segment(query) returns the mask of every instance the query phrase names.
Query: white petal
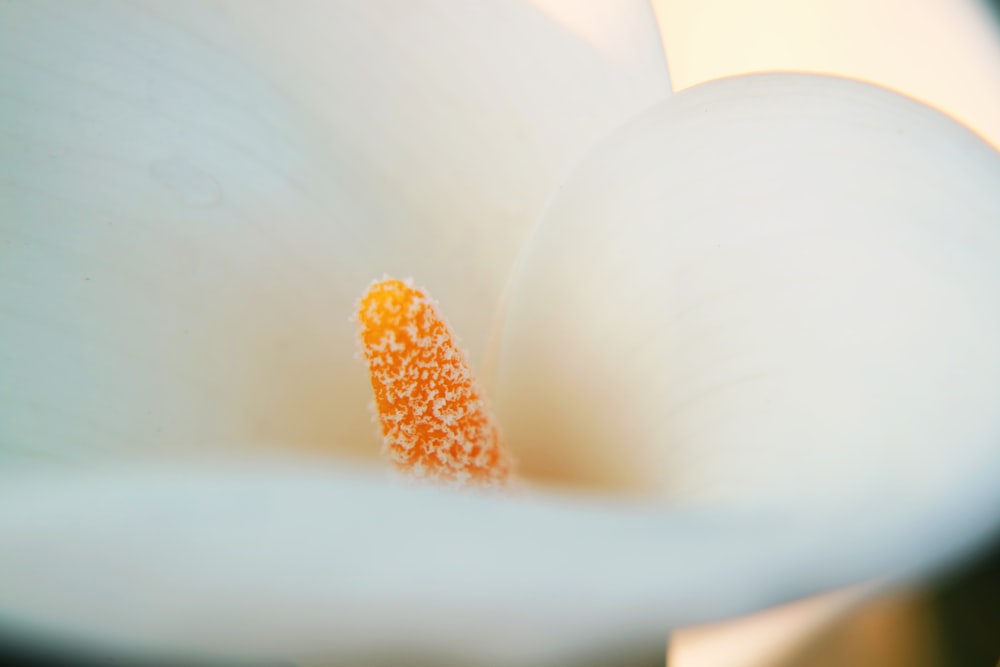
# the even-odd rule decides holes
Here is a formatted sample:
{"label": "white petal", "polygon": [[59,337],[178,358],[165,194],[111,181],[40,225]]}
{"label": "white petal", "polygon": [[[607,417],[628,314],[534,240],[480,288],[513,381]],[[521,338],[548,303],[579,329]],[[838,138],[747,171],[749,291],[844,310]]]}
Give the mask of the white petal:
{"label": "white petal", "polygon": [[457,331],[478,358],[491,322],[482,314],[491,312],[523,237],[553,188],[580,156],[605,134],[670,93],[670,84],[652,9],[642,0],[587,2],[504,0],[441,0],[417,3],[350,2],[303,2],[292,7],[271,3],[226,2],[227,20],[250,34],[267,68],[291,97],[317,118],[340,153],[353,159],[354,168],[378,185],[372,196],[389,201],[374,218],[391,231],[383,240],[389,252],[376,256],[376,270],[414,277],[440,299]]}
{"label": "white petal", "polygon": [[[0,5],[0,372],[3,453],[42,458],[118,456],[122,450],[173,449],[183,442],[295,446],[318,450],[353,442],[355,453],[377,451],[367,409],[370,389],[354,353],[354,333],[347,319],[364,286],[387,270],[414,276],[436,293],[467,341],[479,349],[506,268],[522,231],[556,175],[597,135],[668,91],[661,52],[655,52],[658,69],[635,55],[658,46],[654,24],[620,23],[640,31],[624,64],[617,63],[613,40],[594,48],[530,7],[515,5],[374,8],[370,3],[225,4],[17,2]],[[638,17],[636,2],[622,8],[622,16]]]}
{"label": "white petal", "polygon": [[[680,93],[612,138],[563,185],[527,247],[512,285],[500,363],[499,410],[512,449],[531,475],[658,496],[676,506],[757,507],[806,516],[821,509],[865,523],[874,514],[921,534],[919,512],[969,493],[969,525],[992,526],[998,519],[997,505],[977,505],[974,495],[1000,479],[1000,219],[1000,155],[942,114],[886,91],[846,80],[794,75],[760,75],[718,81]],[[864,547],[844,529],[843,554]],[[899,548],[901,565],[915,555]]]}
{"label": "white petal", "polygon": [[273,86],[246,64],[247,52],[232,35],[216,34],[212,43],[175,24],[124,4],[6,3],[0,8],[0,234],[0,356],[3,455],[82,458],[196,442],[203,448],[233,441],[321,448],[336,440],[374,447],[366,404],[366,379],[353,356],[353,331],[347,320],[356,296],[372,278],[371,247],[388,231],[365,218],[352,168],[322,147],[322,133]]}
{"label": "white petal", "polygon": [[[743,512],[720,514],[660,510],[581,499],[480,497],[332,476],[322,469],[271,463],[267,466],[129,468],[60,474],[7,469],[0,473],[0,610],[8,629],[43,639],[75,638],[117,648],[292,659],[397,655],[462,657],[476,665],[601,655],[598,651],[631,645],[659,647],[667,628],[744,611],[882,572],[896,549],[917,546],[912,534],[874,518],[849,526]],[[938,506],[924,517],[923,529],[940,539],[913,554],[921,566],[937,562],[947,545],[982,537],[964,521],[966,497]],[[864,540],[857,549],[844,550],[844,533]],[[816,561],[839,554],[833,567],[816,569]]]}
{"label": "white petal", "polygon": [[881,85],[924,101],[964,122],[1000,147],[1000,30],[988,2],[979,0],[774,0],[653,0],[662,27],[672,79],[677,90],[713,79],[752,72],[787,71],[822,73],[845,76]]}

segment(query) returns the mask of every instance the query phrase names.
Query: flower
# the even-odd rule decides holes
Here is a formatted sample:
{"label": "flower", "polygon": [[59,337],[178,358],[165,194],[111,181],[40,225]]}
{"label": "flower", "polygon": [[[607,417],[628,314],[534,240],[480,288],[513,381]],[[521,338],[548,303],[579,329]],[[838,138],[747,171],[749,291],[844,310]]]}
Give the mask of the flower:
{"label": "flower", "polygon": [[[657,643],[667,628],[747,611],[868,578],[919,575],[968,549],[996,526],[995,401],[997,397],[997,155],[954,123],[905,99],[859,84],[808,77],[758,77],[719,82],[667,100],[668,80],[647,6],[620,4],[587,40],[530,6],[500,2],[383,10],[361,2],[314,16],[310,5],[143,6],[6,4],[0,11],[5,72],[2,297],[4,470],[0,491],[0,613],[10,627],[149,649],[311,657],[442,652],[485,660],[554,659],[630,641]],[[418,276],[440,300],[477,362],[493,369],[501,421],[529,474],[596,489],[659,494],[670,506],[549,492],[503,500],[397,486],[319,456],[378,451],[365,406],[369,393],[346,317],[365,284],[383,272]],[[492,312],[522,244],[492,347]],[[551,195],[547,213],[526,242],[527,228]],[[588,154],[562,188],[563,174]]]}

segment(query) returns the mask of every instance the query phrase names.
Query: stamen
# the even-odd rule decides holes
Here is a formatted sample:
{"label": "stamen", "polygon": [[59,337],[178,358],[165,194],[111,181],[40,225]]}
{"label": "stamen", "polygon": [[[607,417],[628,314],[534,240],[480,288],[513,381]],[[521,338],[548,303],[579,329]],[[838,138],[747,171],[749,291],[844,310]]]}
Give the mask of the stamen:
{"label": "stamen", "polygon": [[372,283],[358,304],[359,345],[368,365],[375,398],[375,407],[384,443],[383,451],[398,469],[411,476],[447,483],[486,486],[502,486],[510,476],[511,462],[499,439],[498,429],[472,376],[471,370],[450,329],[427,294],[407,281],[386,278]]}

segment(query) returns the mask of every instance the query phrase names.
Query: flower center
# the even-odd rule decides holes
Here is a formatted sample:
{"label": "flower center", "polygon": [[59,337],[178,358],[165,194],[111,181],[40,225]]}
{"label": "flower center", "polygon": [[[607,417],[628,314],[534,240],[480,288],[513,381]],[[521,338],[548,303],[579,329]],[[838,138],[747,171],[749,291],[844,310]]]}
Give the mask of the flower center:
{"label": "flower center", "polygon": [[431,298],[410,282],[386,278],[372,283],[358,304],[356,318],[359,328],[359,346],[368,366],[375,399],[374,405],[384,443],[383,452],[399,470],[408,476],[452,484],[493,487],[505,484],[511,473],[511,461],[500,441],[498,428],[475,382],[465,355],[457,346],[455,337]]}

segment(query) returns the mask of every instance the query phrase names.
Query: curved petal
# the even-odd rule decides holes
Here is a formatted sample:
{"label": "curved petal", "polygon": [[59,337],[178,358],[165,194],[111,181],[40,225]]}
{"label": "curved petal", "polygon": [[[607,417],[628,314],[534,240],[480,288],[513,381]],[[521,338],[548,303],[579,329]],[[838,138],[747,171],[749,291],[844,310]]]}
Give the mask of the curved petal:
{"label": "curved petal", "polygon": [[300,3],[293,8],[271,3],[229,2],[225,15],[260,47],[261,67],[271,72],[288,95],[317,118],[340,154],[352,156],[354,168],[377,184],[371,196],[393,202],[375,215],[390,231],[383,241],[398,252],[378,257],[377,270],[416,278],[440,299],[477,361],[492,322],[482,316],[484,303],[494,306],[525,232],[562,176],[598,139],[670,93],[670,82],[652,10],[645,0],[575,3],[558,0],[491,0],[473,3],[456,0],[388,4],[351,0],[333,3]]}
{"label": "curved petal", "polygon": [[[363,656],[406,655],[408,664],[425,656],[459,657],[473,664],[511,664],[599,655],[612,646],[661,646],[665,628],[742,612],[887,571],[899,549],[915,548],[913,564],[936,565],[952,546],[980,538],[982,526],[969,524],[967,495],[922,508],[921,528],[938,539],[928,544],[914,539],[913,525],[901,526],[876,513],[849,524],[748,512],[669,511],[567,497],[499,498],[408,487],[330,475],[320,467],[271,463],[257,466],[230,463],[224,467],[153,467],[32,474],[10,469],[0,472],[0,618],[28,636],[74,638],[109,648],[262,658],[338,658],[357,665]],[[996,485],[976,486],[981,499],[1000,500]],[[861,540],[855,548],[843,548],[847,536]],[[832,566],[818,569],[816,564],[837,554]]]}
{"label": "curved petal", "polygon": [[[1000,486],[1000,353],[1000,155],[949,118],[893,93],[847,80],[797,75],[757,75],[710,83],[678,94],[616,135],[591,156],[562,188],[524,251],[512,285],[500,359],[498,410],[513,452],[532,475],[656,496],[676,506],[766,507],[779,513],[831,512],[845,520],[862,512],[900,521],[925,541],[917,510],[976,490],[972,480],[985,478]],[[997,506],[971,504],[967,522],[983,527],[997,523]],[[836,557],[864,548],[846,529]],[[900,549],[901,566],[913,556]]]}
{"label": "curved petal", "polygon": [[355,295],[371,279],[373,246],[385,230],[367,221],[352,170],[321,147],[320,132],[276,89],[246,65],[246,51],[233,36],[218,44],[201,41],[181,27],[125,5],[107,3],[92,8],[73,3],[5,3],[0,9],[0,207],[0,272],[0,406],[3,455],[83,458],[174,446],[178,442],[263,444],[272,441],[318,448],[336,440],[371,445],[363,372],[352,358],[354,333],[347,321]]}
{"label": "curved petal", "polygon": [[[614,40],[597,48],[523,5],[397,7],[394,14],[366,3],[298,3],[292,8],[272,3],[131,3],[13,2],[0,6],[0,378],[0,440],[5,455],[84,458],[200,442],[329,448],[334,443],[353,443],[355,452],[378,451],[366,406],[370,391],[354,352],[354,333],[347,321],[354,301],[371,279],[388,270],[417,275],[437,293],[475,349],[492,315],[494,297],[527,219],[555,176],[593,137],[667,91],[661,53],[651,68],[634,41],[625,64],[615,62]],[[640,34],[656,37],[651,20]],[[635,2],[622,12],[638,17]]]}

